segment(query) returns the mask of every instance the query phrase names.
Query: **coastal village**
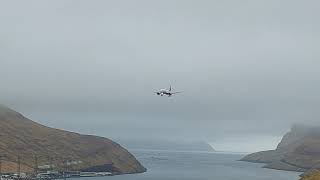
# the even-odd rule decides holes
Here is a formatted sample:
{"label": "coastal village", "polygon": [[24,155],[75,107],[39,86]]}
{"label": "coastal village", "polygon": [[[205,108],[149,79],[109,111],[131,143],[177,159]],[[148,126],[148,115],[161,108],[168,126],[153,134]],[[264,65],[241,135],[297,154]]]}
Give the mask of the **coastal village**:
{"label": "coastal village", "polygon": [[48,164],[38,165],[38,157],[34,156],[34,168],[21,168],[27,165],[17,155],[17,162],[10,162],[16,165],[16,171],[4,171],[4,166],[7,162],[5,156],[0,156],[0,180],[17,180],[17,179],[21,180],[42,179],[60,179],[73,178],[88,177],[92,177],[111,176],[117,174],[114,172],[103,172],[105,171],[100,172],[98,168],[91,168],[80,170],[76,167],[82,163],[82,161],[76,161],[64,160],[61,162],[61,166],[55,165],[52,163],[52,159],[48,157]]}

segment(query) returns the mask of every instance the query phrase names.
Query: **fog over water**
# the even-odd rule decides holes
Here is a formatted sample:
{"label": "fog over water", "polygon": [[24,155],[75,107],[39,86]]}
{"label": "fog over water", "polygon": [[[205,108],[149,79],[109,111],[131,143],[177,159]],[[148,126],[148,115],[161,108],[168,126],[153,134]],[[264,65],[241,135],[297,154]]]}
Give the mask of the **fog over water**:
{"label": "fog over water", "polygon": [[[318,123],[320,115],[318,108],[320,104],[320,53],[318,49],[320,40],[319,1],[278,0],[260,1],[251,0],[245,1],[232,0],[228,1],[212,0],[208,1],[168,0],[157,1],[151,0],[126,1],[122,0],[113,1],[55,0],[5,1],[0,1],[0,102],[18,110],[36,121],[55,127],[114,138],[136,138],[167,139],[181,141],[189,141],[201,140],[209,142],[219,150],[250,151],[273,148],[293,123]],[[171,84],[175,90],[184,92],[170,98],[154,96],[153,91],[162,88],[166,88]]]}

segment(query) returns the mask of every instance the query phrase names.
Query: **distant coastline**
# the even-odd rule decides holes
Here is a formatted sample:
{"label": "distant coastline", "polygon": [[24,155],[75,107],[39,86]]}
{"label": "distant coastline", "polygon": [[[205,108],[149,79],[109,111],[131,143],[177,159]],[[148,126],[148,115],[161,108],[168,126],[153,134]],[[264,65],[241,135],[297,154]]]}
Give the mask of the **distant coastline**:
{"label": "distant coastline", "polygon": [[187,151],[199,151],[210,152],[214,152],[215,150],[211,145],[205,142],[200,141],[192,142],[181,142],[162,140],[144,140],[134,139],[130,140],[116,139],[115,141],[119,143],[123,146],[130,150],[153,150],[174,151],[182,151],[180,152]]}

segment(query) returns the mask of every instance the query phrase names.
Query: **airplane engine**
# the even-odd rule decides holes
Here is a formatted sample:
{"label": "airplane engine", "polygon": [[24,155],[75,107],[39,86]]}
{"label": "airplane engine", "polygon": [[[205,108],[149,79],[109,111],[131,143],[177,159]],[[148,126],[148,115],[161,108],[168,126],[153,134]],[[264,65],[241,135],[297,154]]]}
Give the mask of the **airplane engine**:
{"label": "airplane engine", "polygon": [[159,91],[158,93],[157,91],[157,95],[160,95]]}

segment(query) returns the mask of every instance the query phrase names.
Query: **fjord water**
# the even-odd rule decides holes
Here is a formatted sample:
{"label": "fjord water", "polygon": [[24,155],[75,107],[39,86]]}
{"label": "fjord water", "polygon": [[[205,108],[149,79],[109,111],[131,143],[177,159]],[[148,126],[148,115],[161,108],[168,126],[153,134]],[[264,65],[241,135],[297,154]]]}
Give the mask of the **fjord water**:
{"label": "fjord water", "polygon": [[103,177],[91,178],[95,180],[103,179],[122,180],[297,180],[300,173],[275,170],[261,168],[264,164],[257,164],[238,161],[243,155],[239,154],[214,153],[206,152],[184,152],[139,150],[140,151],[131,151],[148,170],[146,173],[140,174],[123,175],[110,177]]}

